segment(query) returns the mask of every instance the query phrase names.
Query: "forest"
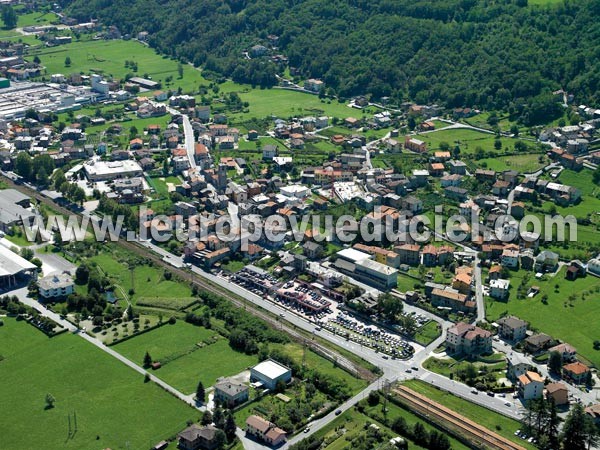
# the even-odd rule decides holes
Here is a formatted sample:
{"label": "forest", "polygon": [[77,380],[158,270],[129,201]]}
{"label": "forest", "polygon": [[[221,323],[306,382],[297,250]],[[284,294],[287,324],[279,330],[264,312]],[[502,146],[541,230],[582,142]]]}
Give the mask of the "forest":
{"label": "forest", "polygon": [[388,97],[397,102],[409,99],[419,103],[439,103],[449,107],[473,107],[508,110],[532,124],[538,120],[536,110],[544,110],[552,100],[551,92],[562,88],[575,95],[577,101],[589,104],[598,103],[600,70],[600,20],[600,0],[568,0],[552,5],[528,5],[526,0],[333,0],[325,2],[321,0],[62,0],[69,14],[81,20],[97,18],[107,25],[116,25],[125,33],[149,31],[149,44],[164,54],[204,67],[206,71],[241,82],[268,87],[276,83],[275,74],[284,70],[267,57],[246,59],[242,52],[257,44],[270,47],[268,35],[278,35],[277,50],[270,52],[284,54],[303,77],[323,78],[329,93],[344,98],[367,93],[375,99]]}

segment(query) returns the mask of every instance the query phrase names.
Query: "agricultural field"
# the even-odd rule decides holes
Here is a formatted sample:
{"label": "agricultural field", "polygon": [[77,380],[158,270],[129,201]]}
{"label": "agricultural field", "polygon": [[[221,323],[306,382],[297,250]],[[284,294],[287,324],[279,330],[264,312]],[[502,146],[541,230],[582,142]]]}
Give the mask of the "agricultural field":
{"label": "agricultural field", "polygon": [[[0,416],[0,434],[2,438],[2,448],[7,450],[29,448],[96,450],[100,448],[124,449],[129,448],[150,448],[161,440],[172,436],[185,427],[188,420],[197,420],[198,413],[152,383],[144,383],[143,377],[112,357],[77,336],[66,333],[50,339],[26,322],[8,318],[0,329],[0,353],[4,358],[0,363],[0,375],[3,381],[0,386],[3,410],[11,413]],[[56,400],[53,408],[46,409],[46,394],[51,394]],[[74,431],[74,413],[77,421],[77,431]],[[69,434],[69,415],[71,420],[71,434]]]}
{"label": "agricultural field", "polygon": [[[524,284],[528,287],[535,285],[540,287],[540,293],[533,298],[517,299],[516,293],[518,288],[529,273],[524,271],[511,272],[510,283],[510,296],[507,302],[488,300],[486,306],[487,319],[493,321],[506,314],[514,315],[529,322],[531,327],[568,343],[577,348],[578,353],[587,359],[597,367],[600,367],[600,352],[593,349],[592,342],[598,338],[597,331],[600,326],[600,304],[597,300],[600,295],[600,279],[590,276],[574,281],[569,281],[564,278],[565,270],[564,267],[553,277],[545,276],[544,280],[538,280],[531,274]],[[541,302],[547,295],[547,303]]]}
{"label": "agricultural field", "polygon": [[227,340],[221,336],[215,331],[192,325],[179,320],[174,324],[166,324],[159,328],[135,337],[118,344],[112,348],[138,364],[142,364],[145,353],[149,352],[154,361],[160,361],[163,366],[153,374],[185,393],[193,393],[200,379],[205,387],[212,386],[219,377],[236,375],[258,362],[256,356],[252,356],[232,350]]}
{"label": "agricultural field", "polygon": [[[209,85],[208,81],[204,79],[199,71],[189,65],[183,65],[183,77],[179,79],[178,68],[178,62],[167,57],[159,55],[152,49],[136,41],[112,40],[82,40],[55,47],[33,49],[28,54],[29,59],[38,56],[49,74],[54,73],[97,73],[122,79],[128,74],[139,76],[149,75],[153,81],[162,83],[162,89],[176,89],[180,86],[184,92],[196,92],[200,85]],[[130,60],[137,62],[138,69],[134,74],[131,69],[125,66],[125,60]],[[65,60],[67,56],[71,59],[70,67],[65,67]],[[166,82],[167,77],[173,77],[170,83]]]}

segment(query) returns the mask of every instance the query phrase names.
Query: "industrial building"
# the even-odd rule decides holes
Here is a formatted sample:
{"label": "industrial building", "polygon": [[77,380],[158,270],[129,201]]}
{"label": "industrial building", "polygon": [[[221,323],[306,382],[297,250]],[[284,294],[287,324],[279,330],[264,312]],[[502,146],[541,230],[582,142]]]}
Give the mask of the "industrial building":
{"label": "industrial building", "polygon": [[96,160],[92,161],[88,161],[82,165],[87,177],[91,181],[106,181],[121,178],[139,177],[143,176],[143,170],[138,162],[132,160],[114,161],[103,161]]}
{"label": "industrial building", "polygon": [[292,377],[292,371],[287,367],[271,359],[267,359],[251,369],[250,374],[250,381],[259,383],[264,387],[271,390],[275,389],[278,382],[288,383]]}
{"label": "industrial building", "polygon": [[7,287],[13,287],[28,280],[28,278],[36,278],[38,269],[34,264],[20,256],[4,246],[0,245],[0,286]]}
{"label": "industrial building", "polygon": [[388,290],[396,287],[398,271],[394,268],[378,262],[371,259],[373,255],[350,248],[347,248],[337,253],[338,258],[335,263],[335,267],[343,273],[352,277],[362,282],[383,290]]}

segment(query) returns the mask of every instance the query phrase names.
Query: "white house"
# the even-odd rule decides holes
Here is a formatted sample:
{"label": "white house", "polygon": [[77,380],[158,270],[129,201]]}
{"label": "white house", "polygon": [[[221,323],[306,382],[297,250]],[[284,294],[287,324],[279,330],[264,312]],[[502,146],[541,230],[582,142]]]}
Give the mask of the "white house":
{"label": "white house", "polygon": [[50,275],[40,279],[38,282],[40,296],[45,299],[54,298],[65,297],[74,292],[74,282],[69,273],[59,273],[58,274]]}
{"label": "white house", "polygon": [[518,393],[520,397],[524,400],[528,400],[540,398],[543,394],[544,384],[544,380],[537,372],[528,371],[518,377],[517,382]]}
{"label": "white house", "polygon": [[493,298],[502,300],[507,298],[509,294],[510,281],[505,279],[490,280],[490,296]]}

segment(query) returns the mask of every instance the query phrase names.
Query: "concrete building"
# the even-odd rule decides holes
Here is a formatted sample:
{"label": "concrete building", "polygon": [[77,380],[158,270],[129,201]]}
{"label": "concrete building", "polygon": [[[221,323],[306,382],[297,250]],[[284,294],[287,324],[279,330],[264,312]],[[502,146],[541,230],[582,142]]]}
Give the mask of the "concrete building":
{"label": "concrete building", "polygon": [[507,378],[513,382],[517,380],[520,376],[524,374],[528,371],[532,369],[531,365],[528,361],[521,353],[511,352],[507,357]]}
{"label": "concrete building", "polygon": [[504,300],[508,298],[509,292],[510,281],[505,279],[490,280],[490,297],[500,300]]}
{"label": "concrete building", "polygon": [[246,385],[229,380],[226,379],[215,384],[214,387],[214,399],[215,401],[227,406],[228,408],[232,408],[247,401],[249,397],[249,389]]}
{"label": "concrete building", "polygon": [[138,162],[131,160],[126,160],[122,161],[88,161],[82,165],[87,177],[91,181],[106,181],[121,178],[139,177],[143,175],[143,171]]}
{"label": "concrete building", "polygon": [[523,400],[527,401],[532,399],[536,399],[542,397],[544,388],[544,380],[537,372],[528,371],[518,377],[517,382],[517,390],[518,394]]}
{"label": "concrete building", "polygon": [[464,354],[469,356],[474,355],[492,353],[492,334],[488,331],[473,325],[468,324],[464,322],[460,322],[448,329],[446,339],[446,348],[451,353],[460,354]]}
{"label": "concrete building", "polygon": [[250,374],[250,380],[253,382],[259,382],[266,388],[273,390],[275,389],[278,382],[288,383],[292,377],[292,371],[287,367],[271,359],[269,359],[260,363],[251,369]]}
{"label": "concrete building", "polygon": [[252,414],[246,421],[246,433],[260,440],[273,447],[281,446],[286,440],[286,435],[285,431],[277,427],[275,424],[268,421],[261,417]]}
{"label": "concrete building", "polygon": [[70,274],[66,273],[58,273],[41,278],[38,282],[39,290],[39,296],[45,299],[58,298],[62,298],[66,297],[74,292],[74,282]]}
{"label": "concrete building", "polygon": [[499,333],[501,337],[508,340],[516,342],[520,341],[526,337],[526,333],[528,326],[528,322],[522,320],[514,316],[508,316],[497,320],[496,322],[499,327]]}
{"label": "concrete building", "polygon": [[178,448],[184,450],[212,450],[216,448],[218,443],[215,438],[218,429],[212,425],[202,426],[197,424],[193,424],[178,434]]}
{"label": "concrete building", "polygon": [[564,383],[558,382],[553,383],[549,383],[546,387],[545,397],[549,400],[553,400],[556,406],[568,405],[569,401],[569,397],[568,396],[569,392],[567,387]]}

